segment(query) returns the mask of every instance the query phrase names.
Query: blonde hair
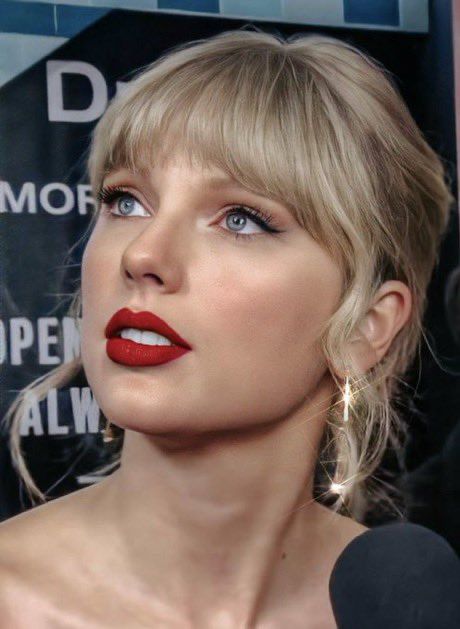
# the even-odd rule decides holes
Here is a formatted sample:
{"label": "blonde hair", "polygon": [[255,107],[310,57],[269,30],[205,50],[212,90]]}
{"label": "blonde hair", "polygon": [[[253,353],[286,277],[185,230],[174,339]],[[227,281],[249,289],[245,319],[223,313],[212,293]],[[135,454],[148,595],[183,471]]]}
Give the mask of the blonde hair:
{"label": "blonde hair", "polygon": [[[320,340],[330,366],[352,365],[345,346],[365,312],[376,289],[388,278],[404,281],[412,292],[413,307],[409,323],[398,333],[384,359],[363,377],[349,371],[353,396],[349,421],[344,429],[341,419],[342,386],[336,376],[337,392],[328,415],[317,466],[317,500],[325,500],[320,483],[341,483],[341,495],[329,506],[338,511],[345,510],[358,520],[386,493],[372,486],[372,476],[390,444],[398,451],[405,429],[392,404],[401,390],[401,378],[416,354],[423,331],[422,324],[427,285],[437,259],[437,252],[453,200],[441,159],[428,145],[405,105],[390,74],[375,60],[345,41],[318,34],[296,34],[284,40],[283,36],[241,29],[176,46],[145,67],[115,97],[93,131],[87,170],[95,198],[106,175],[112,168],[125,167],[135,171],[153,165],[158,158],[181,151],[194,164],[213,165],[223,170],[245,187],[286,205],[301,225],[338,260],[343,271],[343,293],[339,308],[325,324]],[[14,462],[32,499],[47,500],[30,476],[20,450],[19,423],[24,412],[27,393],[33,391],[42,400],[49,388],[64,386],[82,367],[79,357],[71,363],[61,365],[23,389],[4,418],[10,421],[10,445]],[[70,314],[78,318],[81,295],[76,294]],[[119,449],[105,472],[119,463]],[[98,214],[91,219],[90,230]]]}

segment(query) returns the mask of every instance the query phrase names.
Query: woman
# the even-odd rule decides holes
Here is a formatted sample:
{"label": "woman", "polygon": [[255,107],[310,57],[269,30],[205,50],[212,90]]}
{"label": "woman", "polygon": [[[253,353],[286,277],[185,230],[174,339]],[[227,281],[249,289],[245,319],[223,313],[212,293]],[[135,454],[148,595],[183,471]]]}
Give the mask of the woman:
{"label": "woman", "polygon": [[[61,367],[33,385],[42,397],[47,387],[63,385],[82,368],[108,425],[124,431],[119,468],[99,483],[10,519],[0,527],[4,609],[10,614],[11,626],[78,627],[335,627],[328,595],[328,579],[335,561],[350,541],[367,529],[361,522],[380,496],[369,483],[390,439],[394,441],[401,425],[390,404],[419,343],[426,290],[452,199],[439,157],[427,145],[391,80],[377,62],[345,42],[319,35],[299,35],[286,40],[267,33],[240,30],[189,43],[168,52],[145,69],[115,98],[95,128],[89,159],[89,175],[98,204],[82,263],[81,360]],[[10,413],[13,456],[31,494],[46,499],[33,482],[20,456],[18,428],[27,390]]]}

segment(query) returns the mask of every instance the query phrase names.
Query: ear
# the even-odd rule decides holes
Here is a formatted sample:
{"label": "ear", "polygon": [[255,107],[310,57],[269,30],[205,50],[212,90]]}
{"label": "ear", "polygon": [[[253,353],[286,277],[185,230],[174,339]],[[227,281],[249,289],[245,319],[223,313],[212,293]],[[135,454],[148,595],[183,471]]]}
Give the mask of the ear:
{"label": "ear", "polygon": [[359,325],[355,335],[348,348],[350,357],[354,367],[360,374],[364,374],[382,360],[390,347],[393,340],[409,319],[412,307],[412,295],[407,285],[400,281],[392,280],[383,283],[378,290],[365,316]]}

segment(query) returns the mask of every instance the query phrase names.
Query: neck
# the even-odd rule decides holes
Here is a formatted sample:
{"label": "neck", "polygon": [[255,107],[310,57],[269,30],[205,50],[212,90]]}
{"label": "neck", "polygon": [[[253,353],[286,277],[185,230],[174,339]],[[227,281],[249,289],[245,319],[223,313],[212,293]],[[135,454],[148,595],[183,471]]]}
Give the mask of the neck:
{"label": "neck", "polygon": [[249,627],[262,609],[276,604],[277,595],[286,597],[286,589],[298,588],[300,578],[305,586],[317,573],[320,560],[318,538],[324,534],[325,510],[312,499],[312,483],[326,412],[330,399],[330,386],[324,382],[307,402],[277,423],[246,430],[208,433],[192,437],[147,435],[128,430],[125,435],[120,468],[100,485],[100,495],[97,503],[105,529],[111,524],[104,537],[112,540],[120,567],[164,606],[168,607],[176,620],[190,622],[192,626]]}

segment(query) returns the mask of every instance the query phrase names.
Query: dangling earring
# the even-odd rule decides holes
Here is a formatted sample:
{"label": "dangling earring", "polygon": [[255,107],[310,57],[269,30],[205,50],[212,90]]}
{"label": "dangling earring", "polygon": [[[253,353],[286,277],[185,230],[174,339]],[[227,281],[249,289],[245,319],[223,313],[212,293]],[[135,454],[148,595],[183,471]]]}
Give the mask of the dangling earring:
{"label": "dangling earring", "polygon": [[350,385],[350,380],[348,374],[346,376],[344,392],[343,393],[343,401],[344,405],[343,412],[343,421],[348,423],[349,417],[349,412],[350,402],[352,397]]}
{"label": "dangling earring", "polygon": [[[349,416],[350,402],[352,401],[353,397],[350,384],[350,378],[348,373],[345,378],[345,383],[343,391],[342,399],[343,403],[343,422],[346,423],[349,421]],[[338,482],[336,481],[332,481],[329,487],[329,491],[335,494],[343,496],[346,490],[345,481]],[[343,477],[343,469],[337,466],[336,473],[336,477],[339,478]]]}
{"label": "dangling earring", "polygon": [[112,441],[115,437],[113,430],[111,426],[111,422],[107,419],[106,420],[106,425],[103,431],[103,442],[106,443]]}

